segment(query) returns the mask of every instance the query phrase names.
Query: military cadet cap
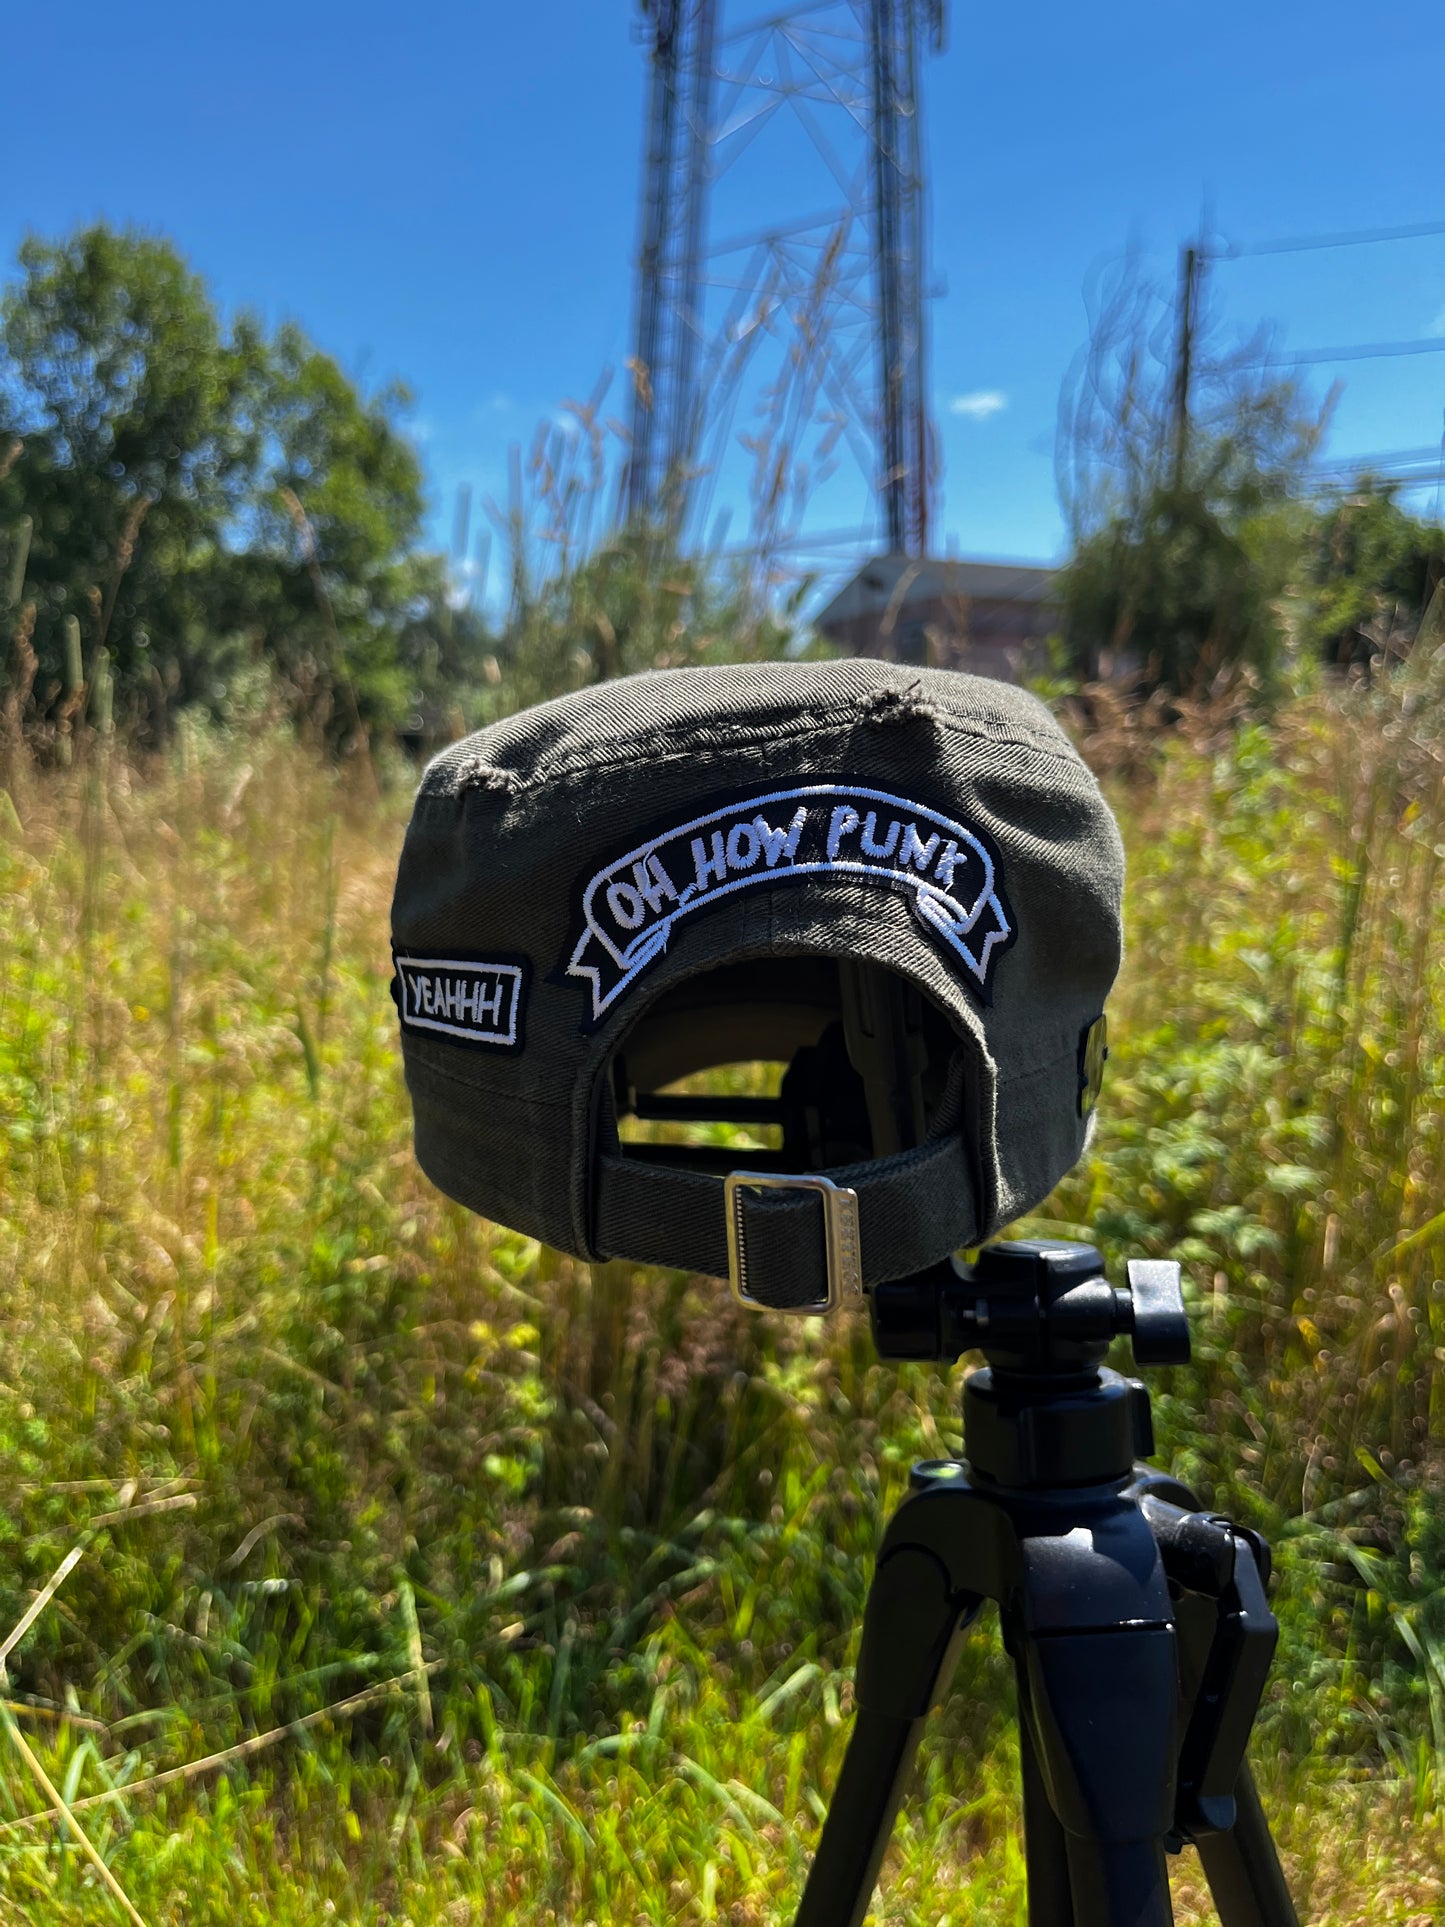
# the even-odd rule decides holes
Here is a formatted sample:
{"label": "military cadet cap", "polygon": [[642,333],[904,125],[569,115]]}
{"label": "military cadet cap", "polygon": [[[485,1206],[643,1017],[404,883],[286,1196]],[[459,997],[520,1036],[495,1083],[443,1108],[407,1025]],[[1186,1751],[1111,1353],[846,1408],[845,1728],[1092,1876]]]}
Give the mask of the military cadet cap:
{"label": "military cadet cap", "polygon": [[[406,834],[393,901],[394,986],[419,1164],[442,1191],[483,1216],[587,1260],[621,1258],[730,1279],[745,1303],[818,1310],[983,1241],[1039,1203],[1082,1154],[1102,1067],[1104,1002],[1120,963],[1123,851],[1115,823],[1092,775],[1042,701],[1002,681],[868,660],[673,668],[594,685],[503,719],[449,747],[426,768]],[[773,1089],[720,1066],[772,1064]],[[739,1150],[740,1133],[775,1142]]]}

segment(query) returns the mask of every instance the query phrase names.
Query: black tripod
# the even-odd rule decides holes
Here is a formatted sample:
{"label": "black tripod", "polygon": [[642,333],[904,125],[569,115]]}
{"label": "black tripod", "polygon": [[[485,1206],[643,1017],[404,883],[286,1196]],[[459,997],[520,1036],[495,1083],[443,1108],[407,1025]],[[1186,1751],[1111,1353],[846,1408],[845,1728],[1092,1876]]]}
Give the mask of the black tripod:
{"label": "black tripod", "polygon": [[881,1356],[948,1361],[977,1346],[989,1361],[965,1385],[965,1460],[921,1463],[884,1537],[866,1611],[856,1683],[857,1719],[795,1927],[859,1927],[867,1909],[927,1712],[946,1687],[961,1639],[987,1599],[997,1602],[1017,1678],[1030,1927],[1170,1927],[1173,1917],[1164,1856],[1188,1841],[1197,1846],[1223,1927],[1299,1927],[1244,1755],[1278,1632],[1264,1595],[1270,1556],[1259,1536],[1204,1511],[1180,1484],[1134,1462],[1154,1449],[1146,1388],[1099,1366],[1112,1338],[1130,1332],[1139,1365],[1185,1362],[1190,1342],[1177,1264],[1132,1261],[1127,1291],[1111,1287],[1093,1246],[1018,1241],[985,1248],[974,1267],[950,1265],[873,1290],[870,1313]]}

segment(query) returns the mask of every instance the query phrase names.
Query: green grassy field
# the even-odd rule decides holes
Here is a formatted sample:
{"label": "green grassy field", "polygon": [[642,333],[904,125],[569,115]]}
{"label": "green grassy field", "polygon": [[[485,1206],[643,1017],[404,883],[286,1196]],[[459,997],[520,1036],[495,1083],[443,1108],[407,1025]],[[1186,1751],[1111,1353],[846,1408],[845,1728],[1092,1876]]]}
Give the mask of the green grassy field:
{"label": "green grassy field", "polygon": [[[10,1652],[0,1755],[0,1923],[193,1923],[768,1922],[788,1919],[848,1733],[851,1667],[875,1545],[913,1458],[957,1449],[960,1372],[878,1366],[863,1328],[746,1320],[719,1286],[615,1264],[591,1270],[471,1219],[433,1193],[412,1165],[388,985],[387,908],[407,789],[331,772],[286,739],[190,735],[143,773],[98,741],[72,772],[41,773],[12,745],[0,807],[0,1645],[72,1552],[79,1555]],[[1045,1209],[1110,1252],[1182,1256],[1196,1319],[1196,1363],[1154,1378],[1162,1460],[1275,1541],[1282,1636],[1255,1756],[1304,1912],[1316,1922],[1428,1923],[1445,1917],[1445,656],[1419,651],[1409,681],[1385,694],[1300,698],[1269,727],[1192,724],[1162,748],[1120,723],[1093,738],[1130,846],[1129,962],[1112,1014],[1115,1047],[1095,1149]],[[993,1639],[979,1638],[931,1735],[876,1905],[878,1922],[1020,1921],[1009,1675]],[[1178,1883],[1181,1918],[1210,1918],[1188,1857]],[[52,1812],[68,1801],[115,1890]]]}

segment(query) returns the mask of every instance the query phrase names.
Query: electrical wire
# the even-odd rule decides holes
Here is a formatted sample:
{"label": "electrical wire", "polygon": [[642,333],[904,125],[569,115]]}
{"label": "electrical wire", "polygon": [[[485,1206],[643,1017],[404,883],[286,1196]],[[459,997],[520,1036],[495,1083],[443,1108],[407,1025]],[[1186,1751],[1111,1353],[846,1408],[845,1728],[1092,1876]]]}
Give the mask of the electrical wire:
{"label": "electrical wire", "polygon": [[1244,258],[1356,246],[1445,235],[1445,220],[1399,226],[1308,236],[1285,237],[1255,244],[1228,243],[1221,251],[1208,253],[1211,261],[1230,261]]}
{"label": "electrical wire", "polygon": [[1339,489],[1346,494],[1359,494],[1408,493],[1425,488],[1439,488],[1445,481],[1445,469],[1438,468],[1432,472],[1403,475],[1367,475],[1350,479],[1322,476],[1314,478],[1325,484]]}
{"label": "electrical wire", "polygon": [[1372,343],[1302,350],[1270,356],[1243,364],[1248,367],[1271,367],[1393,357],[1445,352],[1445,336],[1395,342]]}
{"label": "electrical wire", "polygon": [[1310,473],[1321,473],[1328,470],[1348,469],[1357,472],[1377,472],[1385,468],[1427,464],[1438,465],[1445,457],[1440,444],[1435,443],[1416,448],[1390,451],[1359,452],[1332,458],[1324,457],[1309,465]]}

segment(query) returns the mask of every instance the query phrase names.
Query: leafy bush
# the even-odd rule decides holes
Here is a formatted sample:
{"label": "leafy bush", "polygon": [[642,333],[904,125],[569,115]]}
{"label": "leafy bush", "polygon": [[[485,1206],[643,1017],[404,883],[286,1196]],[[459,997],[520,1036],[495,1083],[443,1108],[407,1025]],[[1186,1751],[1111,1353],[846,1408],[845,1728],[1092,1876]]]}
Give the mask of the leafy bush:
{"label": "leafy bush", "polygon": [[1322,508],[1312,531],[1312,550],[1307,559],[1309,585],[1313,592],[1308,636],[1323,660],[1341,668],[1369,667],[1407,653],[1435,594],[1445,580],[1445,530],[1406,513],[1391,490],[1371,487],[1366,477],[1363,490]]}

